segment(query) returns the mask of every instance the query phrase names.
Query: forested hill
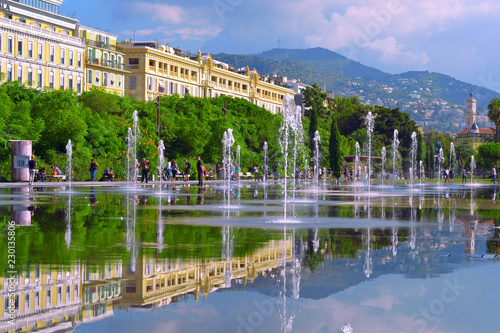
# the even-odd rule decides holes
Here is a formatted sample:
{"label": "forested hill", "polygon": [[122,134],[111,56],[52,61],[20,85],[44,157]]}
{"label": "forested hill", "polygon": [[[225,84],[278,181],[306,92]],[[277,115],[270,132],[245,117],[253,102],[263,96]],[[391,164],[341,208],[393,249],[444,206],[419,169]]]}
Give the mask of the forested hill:
{"label": "forested hill", "polygon": [[[274,49],[255,55],[240,55],[221,53],[212,55],[214,59],[233,65],[238,68],[248,66],[256,69],[261,74],[275,75],[298,79],[307,84],[317,83],[321,87],[326,87],[327,92],[332,92],[337,96],[351,96],[356,95],[365,103],[399,108],[404,111],[412,113],[412,119],[423,123],[427,120],[429,128],[452,132],[460,130],[460,122],[464,121],[464,116],[458,111],[447,116],[447,121],[445,125],[437,115],[444,105],[449,105],[451,109],[462,108],[472,89],[478,104],[479,115],[483,114],[490,100],[500,96],[496,91],[461,81],[445,74],[422,71],[413,71],[397,74],[390,74],[349,59],[335,52],[322,48],[312,48],[310,49]],[[429,109],[436,113],[429,116]]]}

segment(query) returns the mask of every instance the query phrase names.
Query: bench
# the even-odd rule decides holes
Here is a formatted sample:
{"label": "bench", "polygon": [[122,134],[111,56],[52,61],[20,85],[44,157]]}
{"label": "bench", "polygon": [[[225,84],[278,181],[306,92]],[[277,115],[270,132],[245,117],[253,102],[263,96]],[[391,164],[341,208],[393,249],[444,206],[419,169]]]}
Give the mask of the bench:
{"label": "bench", "polygon": [[241,171],[240,176],[240,177],[244,178],[249,179],[253,178],[253,176],[251,172],[246,172],[246,173],[243,177],[243,173]]}
{"label": "bench", "polygon": [[63,181],[67,180],[66,179],[66,175],[46,175],[46,178],[48,182],[56,181],[58,182],[62,180]]}

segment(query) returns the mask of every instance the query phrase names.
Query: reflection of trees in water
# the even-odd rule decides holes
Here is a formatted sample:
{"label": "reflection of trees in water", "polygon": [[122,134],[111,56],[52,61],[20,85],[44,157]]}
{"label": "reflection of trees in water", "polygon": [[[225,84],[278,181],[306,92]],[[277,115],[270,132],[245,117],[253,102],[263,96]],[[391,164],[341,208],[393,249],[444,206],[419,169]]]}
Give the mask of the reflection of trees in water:
{"label": "reflection of trees in water", "polygon": [[[314,251],[315,245],[315,229],[307,229],[307,244],[304,257],[302,260],[302,265],[307,268],[314,273],[318,266],[321,261],[324,261],[324,257],[321,251]],[[316,240],[317,238],[317,228],[316,230]],[[318,241],[318,247],[319,245],[319,239]]]}

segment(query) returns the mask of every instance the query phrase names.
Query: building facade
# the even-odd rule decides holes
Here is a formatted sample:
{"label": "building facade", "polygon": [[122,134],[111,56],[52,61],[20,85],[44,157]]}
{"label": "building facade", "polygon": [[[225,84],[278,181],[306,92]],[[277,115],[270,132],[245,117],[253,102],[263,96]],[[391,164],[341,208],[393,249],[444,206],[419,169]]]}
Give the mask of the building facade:
{"label": "building facade", "polygon": [[240,71],[229,65],[213,59],[210,54],[202,55],[200,51],[196,56],[191,56],[180,50],[155,42],[129,42],[120,43],[125,55],[125,62],[130,72],[126,74],[126,95],[139,100],[150,100],[162,95],[178,94],[182,97],[186,94],[197,97],[207,98],[211,97],[226,96],[245,99],[274,113],[281,112],[284,97],[287,93],[294,95],[293,91],[284,87],[267,82],[254,70],[247,69]]}
{"label": "building facade", "polygon": [[485,138],[494,138],[494,130],[490,128],[479,128],[477,125],[476,104],[476,100],[473,96],[472,91],[469,98],[466,101],[466,128],[455,134],[455,140],[457,144],[467,145],[468,146],[475,150],[477,147],[483,143]]}
{"label": "building facade", "polygon": [[59,6],[63,1],[51,0],[44,1],[38,0],[22,0],[18,1],[2,0],[0,4],[0,72],[4,73],[3,81],[17,81],[22,84],[36,88],[72,89],[79,93],[82,91],[84,78],[84,64],[83,59],[85,50],[85,46],[81,39],[75,35],[78,20],[59,15]]}
{"label": "building facade", "polygon": [[125,88],[124,80],[127,73],[124,62],[124,55],[120,48],[116,44],[118,36],[94,29],[82,26],[78,26],[78,35],[82,40],[86,47],[84,59],[85,65],[85,76],[84,91],[88,91],[91,87],[95,86],[104,88],[106,92],[124,96]]}

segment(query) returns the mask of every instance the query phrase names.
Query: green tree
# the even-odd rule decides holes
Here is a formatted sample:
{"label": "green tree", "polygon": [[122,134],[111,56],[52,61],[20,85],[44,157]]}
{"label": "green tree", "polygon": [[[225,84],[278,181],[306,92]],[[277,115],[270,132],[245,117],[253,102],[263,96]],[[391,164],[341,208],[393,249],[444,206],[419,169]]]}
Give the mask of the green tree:
{"label": "green tree", "polygon": [[500,159],[500,143],[486,143],[486,144],[479,145],[477,149],[478,153],[478,164],[485,168],[491,167],[494,163],[495,165],[496,161]]}
{"label": "green tree", "polygon": [[500,98],[493,98],[488,105],[488,117],[495,125],[495,141],[497,144],[498,140],[498,133],[500,125]]}
{"label": "green tree", "polygon": [[330,163],[330,167],[335,178],[340,178],[343,160],[341,152],[341,140],[340,133],[338,129],[337,120],[333,119],[331,127],[329,146]]}

